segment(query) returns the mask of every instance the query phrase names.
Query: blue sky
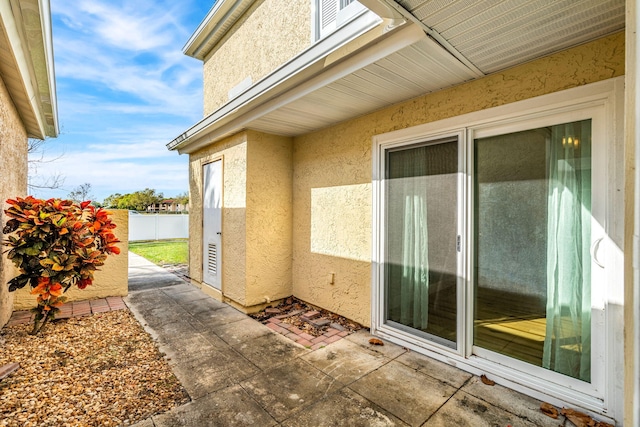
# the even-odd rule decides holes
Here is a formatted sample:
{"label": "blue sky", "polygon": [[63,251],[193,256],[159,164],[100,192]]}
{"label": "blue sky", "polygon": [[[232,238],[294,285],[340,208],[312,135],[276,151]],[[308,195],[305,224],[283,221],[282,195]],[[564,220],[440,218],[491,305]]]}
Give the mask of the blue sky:
{"label": "blue sky", "polygon": [[90,183],[95,200],[101,201],[112,193],[128,193],[150,187],[169,197],[188,190],[188,156],[167,151],[166,144],[202,118],[202,62],[182,54],[182,47],[212,6],[213,1],[183,0],[179,1],[151,0],[85,0],[79,1],[51,0],[60,136],[44,144],[44,159],[53,161],[38,163],[34,183],[56,174],[64,176],[64,184],[61,189],[31,191],[38,197],[66,197],[71,190],[86,182]]}

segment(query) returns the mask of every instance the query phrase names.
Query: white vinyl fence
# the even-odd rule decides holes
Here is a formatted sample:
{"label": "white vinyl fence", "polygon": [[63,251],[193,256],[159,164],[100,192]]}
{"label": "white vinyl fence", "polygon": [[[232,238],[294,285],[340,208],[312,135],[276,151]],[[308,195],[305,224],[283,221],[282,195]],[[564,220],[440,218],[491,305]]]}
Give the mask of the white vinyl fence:
{"label": "white vinyl fence", "polygon": [[129,214],[129,241],[157,240],[181,238],[188,238],[189,218],[189,214]]}

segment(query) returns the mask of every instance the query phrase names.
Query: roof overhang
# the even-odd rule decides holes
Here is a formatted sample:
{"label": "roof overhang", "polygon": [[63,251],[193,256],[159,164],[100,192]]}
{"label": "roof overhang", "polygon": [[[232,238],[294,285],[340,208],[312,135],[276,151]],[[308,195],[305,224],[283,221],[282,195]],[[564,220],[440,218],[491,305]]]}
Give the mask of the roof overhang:
{"label": "roof overhang", "polygon": [[0,75],[23,122],[29,137],[40,139],[58,136],[57,106],[50,11],[48,0],[9,0],[0,2]]}
{"label": "roof overhang", "polygon": [[[235,133],[248,129],[279,135],[294,136],[312,132],[371,112],[408,99],[468,81],[620,30],[624,28],[624,0],[610,0],[604,4],[599,0],[560,0],[551,3],[538,1],[524,3],[510,0],[498,6],[484,0],[453,0],[449,2],[432,2],[410,10],[406,8],[415,3],[408,0],[359,0],[371,10],[315,44],[167,144],[168,148],[183,153],[190,153]],[[477,55],[478,49],[486,49],[485,55]],[[529,43],[528,38],[535,38],[537,43]]]}
{"label": "roof overhang", "polygon": [[240,18],[244,13],[254,2],[254,0],[217,0],[207,15],[187,42],[183,49],[183,53],[189,56],[202,60],[211,52],[226,33]]}

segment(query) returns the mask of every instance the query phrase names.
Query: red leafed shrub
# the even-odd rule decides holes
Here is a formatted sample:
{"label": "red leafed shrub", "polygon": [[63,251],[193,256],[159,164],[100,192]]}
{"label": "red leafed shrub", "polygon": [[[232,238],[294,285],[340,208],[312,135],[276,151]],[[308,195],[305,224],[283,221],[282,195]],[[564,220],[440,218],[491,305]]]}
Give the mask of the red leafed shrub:
{"label": "red leafed shrub", "polygon": [[92,284],[94,272],[103,265],[108,255],[121,253],[116,245],[119,241],[112,232],[116,226],[109,217],[110,213],[100,208],[96,208],[87,201],[77,204],[69,200],[52,199],[44,200],[30,196],[23,198],[10,199],[5,202],[10,206],[4,212],[10,218],[2,232],[8,236],[2,243],[8,247],[8,257],[18,268],[21,273],[9,281],[9,291],[15,291],[29,285],[33,288],[31,293],[37,296],[38,306],[34,309],[35,315],[33,334],[37,334],[48,321],[54,318],[58,308],[67,299],[61,295],[73,286],[83,289]]}

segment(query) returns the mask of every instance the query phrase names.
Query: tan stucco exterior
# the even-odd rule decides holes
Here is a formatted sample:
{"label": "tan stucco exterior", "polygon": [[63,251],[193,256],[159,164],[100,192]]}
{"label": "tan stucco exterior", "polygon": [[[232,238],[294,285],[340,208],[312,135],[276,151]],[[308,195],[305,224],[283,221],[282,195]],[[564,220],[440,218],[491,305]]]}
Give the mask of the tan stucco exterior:
{"label": "tan stucco exterior", "polygon": [[[245,131],[211,145],[190,155],[190,184],[193,207],[190,236],[202,236],[202,165],[222,158],[224,179],[222,225],[222,293],[209,292],[249,312],[268,302],[292,295],[370,327],[372,206],[372,136],[379,134],[452,117],[623,75],[625,71],[625,34],[621,32],[580,46],[464,84],[413,99],[314,133],[290,138]],[[202,238],[192,238],[190,242],[190,274],[196,286],[202,283]]]}
{"label": "tan stucco exterior", "polygon": [[[294,139],[294,233],[293,294],[306,301],[370,326],[371,253],[371,173],[372,169],[371,142],[374,135],[485,109],[614,77],[624,75],[624,33],[617,34],[480,79],[448,89],[426,95],[326,129]],[[329,276],[335,274],[335,284],[329,284]]]}
{"label": "tan stucco exterior", "polygon": [[254,3],[251,7],[226,35],[205,60],[204,67],[204,115],[208,115],[227,102],[229,91],[248,77],[255,83],[308,47],[311,43],[311,0],[262,0]]}
{"label": "tan stucco exterior", "polygon": [[264,303],[290,296],[292,292],[291,273],[292,251],[292,142],[290,138],[263,134],[249,131],[227,139],[191,155],[190,180],[192,207],[190,222],[190,236],[202,236],[202,169],[204,164],[222,159],[223,177],[222,242],[222,296],[202,282],[202,238],[190,238],[190,275],[194,283],[217,297],[248,311],[259,309]]}
{"label": "tan stucco exterior", "polygon": [[[112,220],[117,226],[114,231],[116,236],[121,242],[117,245],[122,252],[118,255],[112,255],[108,257],[104,265],[94,274],[94,283],[83,290],[74,287],[69,289],[64,295],[68,302],[73,301],[89,300],[113,296],[126,296],[128,292],[128,210],[110,210],[112,213]],[[35,296],[30,294],[31,288],[24,288],[15,292],[14,310],[23,310],[32,308],[36,306],[36,300]]]}
{"label": "tan stucco exterior", "polygon": [[[27,133],[7,91],[4,83],[0,78],[0,202],[2,206],[0,210],[0,239],[4,240],[1,230],[6,223],[7,218],[4,212],[6,199],[26,195],[27,187]],[[13,294],[8,292],[7,283],[16,273],[14,266],[4,255],[0,255],[0,327],[6,323],[11,316],[12,308]]]}

